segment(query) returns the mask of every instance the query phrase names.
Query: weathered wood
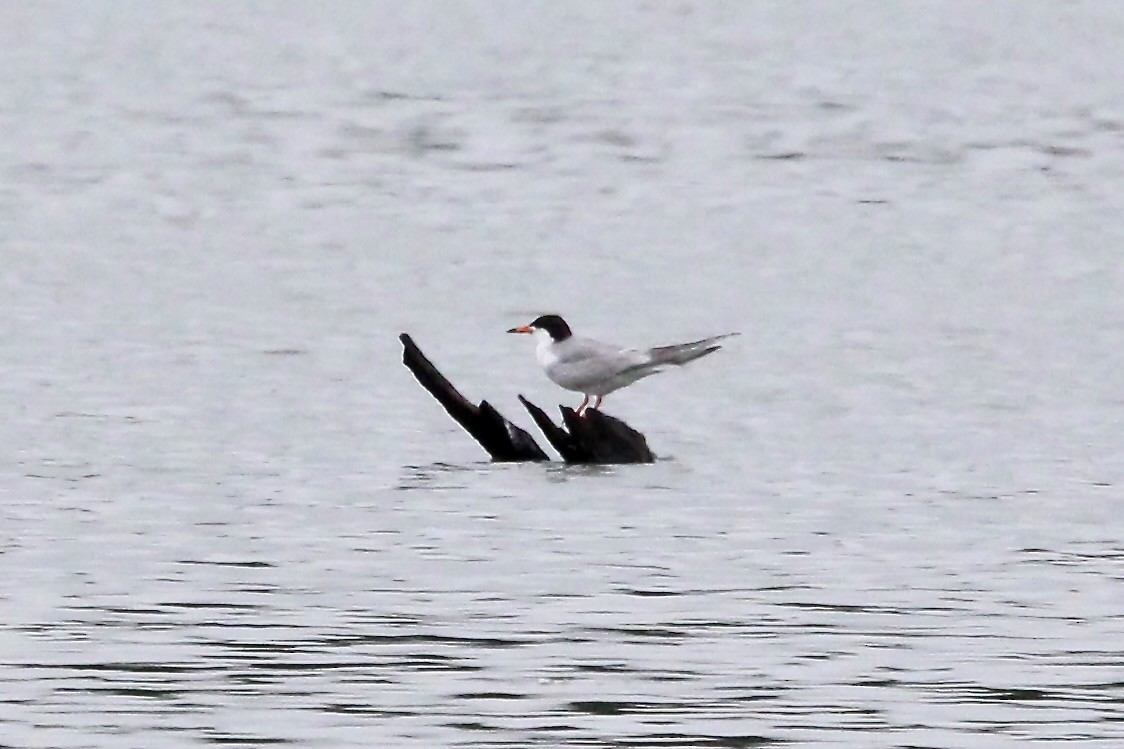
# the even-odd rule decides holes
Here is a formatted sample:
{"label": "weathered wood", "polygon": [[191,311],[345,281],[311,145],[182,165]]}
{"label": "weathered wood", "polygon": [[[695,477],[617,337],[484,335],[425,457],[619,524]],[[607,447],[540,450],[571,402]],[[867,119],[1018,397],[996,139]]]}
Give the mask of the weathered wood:
{"label": "weathered wood", "polygon": [[[437,399],[453,419],[459,424],[497,461],[542,461],[550,459],[529,434],[509,421],[485,400],[475,406],[457,390],[423,354],[407,333],[399,336],[404,348],[403,361],[426,390]],[[572,409],[562,405],[563,426],[556,425],[541,409],[520,395],[519,399],[550,443],[567,463],[594,464],[646,463],[656,460],[643,435],[620,420],[590,408],[581,417]]]}
{"label": "weathered wood", "polygon": [[550,443],[559,453],[566,462],[586,464],[654,463],[655,457],[648,446],[645,436],[621,420],[595,409],[587,409],[581,417],[570,407],[560,406],[565,428],[556,425],[539,407],[520,395],[519,399]]}
{"label": "weathered wood", "polygon": [[586,454],[573,436],[566,430],[558,426],[547,416],[543,410],[519,394],[519,399],[553,448],[557,451],[565,462],[574,463],[589,462],[584,460]]}
{"label": "weathered wood", "polygon": [[649,448],[645,436],[621,420],[595,409],[588,409],[580,416],[572,409],[562,405],[561,410],[565,424],[570,433],[589,455],[589,459],[581,462],[592,463],[650,463],[655,461],[655,456]]}
{"label": "weathered wood", "polygon": [[550,458],[526,431],[511,423],[486,401],[482,401],[478,406],[471,403],[437,369],[420,350],[408,334],[402,333],[399,338],[404,347],[403,361],[424,388],[437,399],[453,419],[465,429],[488,453],[496,461],[544,461]]}

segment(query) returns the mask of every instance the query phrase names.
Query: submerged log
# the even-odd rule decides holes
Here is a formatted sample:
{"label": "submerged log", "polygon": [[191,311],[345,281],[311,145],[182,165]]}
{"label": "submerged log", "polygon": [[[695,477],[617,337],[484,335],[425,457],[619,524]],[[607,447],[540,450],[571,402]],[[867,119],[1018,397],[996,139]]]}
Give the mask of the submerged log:
{"label": "submerged log", "polygon": [[588,409],[580,417],[572,408],[560,406],[565,428],[558,426],[538,407],[520,394],[519,399],[550,443],[567,463],[597,464],[649,463],[655,460],[644,435],[621,420],[594,409]]}
{"label": "submerged log", "polygon": [[[457,390],[423,354],[407,333],[399,336],[404,348],[403,361],[424,388],[440,402],[450,416],[476,440],[495,461],[542,461],[550,459],[529,434],[509,421],[485,400],[475,406]],[[640,463],[653,462],[655,457],[651,452],[643,435],[615,417],[590,408],[581,417],[572,409],[562,405],[563,426],[558,426],[538,407],[520,395],[519,399],[550,443],[567,463],[597,464]]]}
{"label": "submerged log", "polygon": [[402,333],[399,338],[404,347],[403,362],[413,373],[421,385],[437,399],[453,419],[465,429],[489,454],[495,461],[544,461],[550,458],[526,431],[512,424],[485,400],[475,406],[457,390],[424,355],[408,334]]}

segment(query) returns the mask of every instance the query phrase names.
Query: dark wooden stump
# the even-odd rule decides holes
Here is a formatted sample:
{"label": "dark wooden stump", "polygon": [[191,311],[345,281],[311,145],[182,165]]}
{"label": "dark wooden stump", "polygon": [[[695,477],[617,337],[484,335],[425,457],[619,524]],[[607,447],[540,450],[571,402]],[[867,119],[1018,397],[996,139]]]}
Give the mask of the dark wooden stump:
{"label": "dark wooden stump", "polygon": [[[407,333],[399,336],[404,348],[403,361],[424,388],[440,402],[450,416],[480,444],[495,461],[542,461],[550,459],[529,434],[509,421],[485,400],[475,406],[457,390],[424,355]],[[569,408],[562,405],[563,426],[558,426],[538,407],[520,395],[521,402],[552,445],[566,462],[589,464],[646,463],[655,461],[643,435],[618,419],[591,408],[581,417]]]}
{"label": "dark wooden stump", "polygon": [[404,347],[403,362],[413,373],[421,385],[437,399],[453,419],[465,429],[489,454],[495,461],[549,461],[549,456],[539,447],[530,434],[510,422],[485,401],[475,406],[457,390],[424,355],[408,334],[402,333],[399,338]]}
{"label": "dark wooden stump", "polygon": [[558,426],[537,406],[520,395],[519,399],[550,443],[567,463],[597,464],[651,463],[655,460],[643,434],[629,426],[623,421],[594,409],[589,409],[581,417],[570,407],[560,406],[565,428]]}

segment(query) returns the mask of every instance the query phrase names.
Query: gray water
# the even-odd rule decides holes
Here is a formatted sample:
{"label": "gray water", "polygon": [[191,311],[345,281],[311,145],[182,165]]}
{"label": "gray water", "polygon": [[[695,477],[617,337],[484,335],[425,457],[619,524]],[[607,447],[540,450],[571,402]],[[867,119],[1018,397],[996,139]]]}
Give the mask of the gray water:
{"label": "gray water", "polygon": [[[1036,743],[1111,748],[1124,744],[1124,376],[1124,4],[1040,1],[980,3],[339,3],[7,3],[0,7],[0,740],[2,748],[259,746],[918,747],[1003,749]],[[492,464],[401,367],[397,334],[406,330],[471,399],[486,398],[529,429],[515,396],[576,405],[537,370],[529,341],[502,332],[549,310],[564,313],[578,332],[641,346],[742,331],[717,355],[609,396],[604,408],[644,431],[661,460],[652,466],[605,468]]]}

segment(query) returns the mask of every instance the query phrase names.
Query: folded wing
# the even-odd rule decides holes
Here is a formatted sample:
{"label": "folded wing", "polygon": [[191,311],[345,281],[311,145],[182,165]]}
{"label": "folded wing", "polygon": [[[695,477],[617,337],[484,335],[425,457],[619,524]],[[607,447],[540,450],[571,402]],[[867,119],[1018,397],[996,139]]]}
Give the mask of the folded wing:
{"label": "folded wing", "polygon": [[687,343],[656,347],[649,350],[650,364],[657,365],[682,365],[711,353],[720,349],[719,341],[739,334],[737,333],[730,333],[703,339]]}

